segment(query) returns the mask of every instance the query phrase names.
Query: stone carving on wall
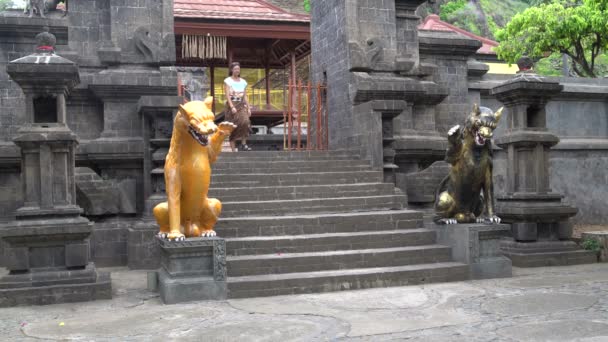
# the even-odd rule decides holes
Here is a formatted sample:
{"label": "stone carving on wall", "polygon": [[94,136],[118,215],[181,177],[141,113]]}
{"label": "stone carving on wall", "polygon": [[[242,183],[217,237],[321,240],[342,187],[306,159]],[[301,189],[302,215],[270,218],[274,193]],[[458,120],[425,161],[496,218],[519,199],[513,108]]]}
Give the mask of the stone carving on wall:
{"label": "stone carving on wall", "polygon": [[494,114],[490,108],[480,107],[476,104],[464,127],[456,126],[452,127],[448,133],[448,149],[446,153],[446,161],[452,165],[450,172],[440,184],[436,192],[435,207],[436,214],[435,222],[441,224],[472,223],[500,223],[501,219],[495,215],[492,173],[492,146],[491,139],[494,131],[502,115],[502,107]]}
{"label": "stone carving on wall", "polygon": [[26,6],[24,10],[24,15],[29,13],[29,17],[32,17],[35,13],[44,18],[46,13],[57,10],[59,3],[64,2],[65,6],[65,11],[63,16],[67,15],[68,11],[68,0],[28,0]]}
{"label": "stone carving on wall", "polygon": [[137,50],[143,55],[148,62],[157,61],[160,53],[161,47],[161,43],[158,39],[154,39],[151,32],[151,28],[147,26],[140,26],[134,31],[133,41]]}
{"label": "stone carving on wall", "polygon": [[47,11],[46,8],[46,0],[29,0],[24,10],[24,14],[27,14],[29,11],[29,17],[32,17],[35,13],[44,18]]}
{"label": "stone carving on wall", "polygon": [[348,41],[351,58],[351,70],[366,71],[372,71],[382,59],[384,47],[383,42],[377,37],[371,37],[365,41],[365,45],[355,41]]}
{"label": "stone carving on wall", "polygon": [[208,88],[208,82],[204,68],[199,68],[183,67],[178,69],[178,76],[183,87],[184,91],[184,95],[188,101],[203,101],[206,96]]}
{"label": "stone carving on wall", "polygon": [[85,167],[77,167],[75,171],[75,176],[77,195],[77,204],[83,208],[85,215],[93,216],[117,214],[136,214],[136,195],[137,191],[135,179],[125,179],[117,181],[106,180],[99,176],[96,172],[89,168]]}

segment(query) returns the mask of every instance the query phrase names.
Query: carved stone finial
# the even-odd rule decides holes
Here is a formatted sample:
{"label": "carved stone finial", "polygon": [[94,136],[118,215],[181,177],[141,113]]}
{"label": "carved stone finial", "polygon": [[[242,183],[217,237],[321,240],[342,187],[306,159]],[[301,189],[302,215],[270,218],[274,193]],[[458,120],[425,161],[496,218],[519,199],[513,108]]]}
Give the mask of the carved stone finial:
{"label": "carved stone finial", "polygon": [[518,58],[517,64],[519,69],[518,73],[532,73],[534,68],[534,62],[530,57],[526,56],[522,56],[519,60]]}
{"label": "carved stone finial", "polygon": [[37,43],[36,50],[38,52],[43,52],[52,53],[55,51],[56,37],[48,31],[50,30],[48,26],[43,26],[43,32],[39,33],[35,38]]}

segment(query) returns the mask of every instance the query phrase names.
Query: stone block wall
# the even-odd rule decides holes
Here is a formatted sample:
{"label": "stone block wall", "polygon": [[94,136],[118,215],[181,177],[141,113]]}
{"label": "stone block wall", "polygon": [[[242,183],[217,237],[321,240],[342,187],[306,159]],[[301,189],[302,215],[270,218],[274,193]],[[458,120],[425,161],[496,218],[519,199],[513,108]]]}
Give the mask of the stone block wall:
{"label": "stone block wall", "polygon": [[453,125],[462,125],[465,119],[471,111],[473,103],[479,103],[479,99],[470,93],[468,85],[470,78],[469,62],[474,61],[476,50],[481,46],[480,42],[450,32],[420,31],[420,39],[421,61],[436,68],[432,75],[434,81],[448,89],[448,96],[439,104],[435,108],[436,129],[443,137]]}
{"label": "stone block wall", "polygon": [[86,213],[94,224],[91,240],[91,256],[100,265],[125,265],[127,258],[127,230],[134,225],[144,208],[143,179],[143,123],[137,107],[140,96],[177,95],[177,73],[174,66],[175,52],[173,28],[173,0],[89,0],[70,2],[69,13],[65,18],[61,13],[49,13],[47,18],[28,18],[18,11],[0,12],[0,129],[0,222],[14,219],[14,210],[22,205],[20,174],[20,154],[12,139],[18,128],[25,120],[24,96],[21,90],[7,75],[6,66],[10,61],[34,53],[35,37],[46,25],[57,38],[56,53],[78,64],[80,71],[80,84],[69,95],[66,102],[68,126],[77,134],[80,143],[77,150],[76,165],[88,167],[104,180],[119,187],[119,207],[117,212],[100,214],[96,212]]}
{"label": "stone block wall", "polygon": [[311,75],[313,84],[320,83],[326,83],[328,88],[327,95],[327,111],[334,118],[329,121],[329,145],[331,149],[343,148],[347,146],[356,146],[351,133],[354,127],[351,109],[351,102],[348,91],[349,73],[347,34],[345,30],[346,22],[346,2],[342,0],[329,0],[325,1],[314,1],[311,5],[311,48],[312,52]]}

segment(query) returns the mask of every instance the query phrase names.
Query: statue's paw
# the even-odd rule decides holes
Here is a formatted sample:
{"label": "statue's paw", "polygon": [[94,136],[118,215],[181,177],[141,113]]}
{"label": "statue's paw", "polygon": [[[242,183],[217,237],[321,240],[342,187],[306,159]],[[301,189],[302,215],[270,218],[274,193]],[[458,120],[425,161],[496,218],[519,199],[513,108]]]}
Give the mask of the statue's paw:
{"label": "statue's paw", "polygon": [[459,131],[460,127],[460,125],[455,125],[457,126],[453,126],[448,132],[448,136],[452,136],[453,135],[458,131]]}
{"label": "statue's paw", "polygon": [[209,231],[204,231],[201,235],[201,237],[215,237],[217,235],[215,231],[213,230],[207,230]]}
{"label": "statue's paw", "polygon": [[169,233],[167,236],[168,239],[172,241],[184,241],[185,239],[185,235],[181,233]]}
{"label": "statue's paw", "polygon": [[442,224],[449,225],[456,224],[458,223],[456,219],[452,218],[447,218],[445,219],[441,219],[437,221],[437,223]]}
{"label": "statue's paw", "polygon": [[167,233],[162,232],[158,232],[160,233],[157,233],[157,237],[161,238],[162,239],[166,239],[167,237]]}
{"label": "statue's paw", "polygon": [[232,133],[232,132],[238,126],[233,123],[228,121],[224,121],[224,122],[219,123],[218,128],[219,132],[223,134],[228,135]]}
{"label": "statue's paw", "polygon": [[477,218],[477,223],[490,224],[498,224],[501,222],[501,218],[495,215],[494,215],[490,217],[484,216],[486,217],[481,217]]}

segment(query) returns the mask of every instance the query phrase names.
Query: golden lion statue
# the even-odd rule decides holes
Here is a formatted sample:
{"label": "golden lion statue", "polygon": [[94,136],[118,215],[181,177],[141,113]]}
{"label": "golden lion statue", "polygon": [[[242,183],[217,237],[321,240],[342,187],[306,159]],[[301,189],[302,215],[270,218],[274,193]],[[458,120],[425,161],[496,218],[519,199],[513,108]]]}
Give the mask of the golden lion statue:
{"label": "golden lion statue", "polygon": [[500,223],[501,219],[494,214],[493,182],[492,178],[493,158],[491,139],[494,131],[502,115],[503,107],[494,113],[488,108],[480,107],[476,103],[474,108],[467,120],[464,129],[458,125],[451,128],[448,133],[448,148],[446,154],[446,161],[452,165],[449,173],[440,184],[436,192],[435,207],[436,214],[434,221],[439,224],[474,223]]}
{"label": "golden lion statue", "polygon": [[214,115],[211,110],[213,98],[209,97],[204,101],[193,101],[179,106],[179,110],[175,118],[170,146],[165,162],[164,168],[166,189],[168,201],[158,204],[152,211],[160,228],[159,237],[173,240],[183,240],[187,237],[212,236],[217,235],[213,229],[221,212],[221,202],[213,198],[207,198],[211,175],[211,164],[215,162],[221,151],[222,142],[237,127],[229,122],[222,122],[217,127],[214,123]]}

